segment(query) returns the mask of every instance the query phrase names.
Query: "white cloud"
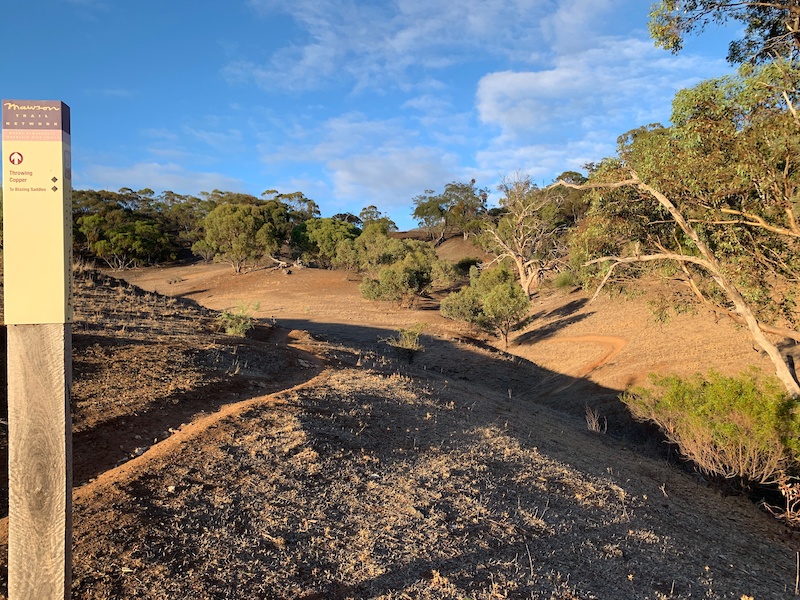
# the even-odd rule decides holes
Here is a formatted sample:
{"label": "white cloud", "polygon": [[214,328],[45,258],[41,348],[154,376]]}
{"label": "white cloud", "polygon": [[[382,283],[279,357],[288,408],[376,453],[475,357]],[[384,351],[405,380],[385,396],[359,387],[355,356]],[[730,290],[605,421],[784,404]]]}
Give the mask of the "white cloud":
{"label": "white cloud", "polygon": [[528,59],[537,54],[538,38],[535,23],[553,9],[551,3],[532,0],[463,0],[459,3],[424,0],[398,0],[392,3],[379,3],[355,0],[296,0],[289,3],[276,0],[250,0],[249,4],[266,19],[276,13],[288,14],[305,32],[305,38],[283,47],[264,63],[245,58],[229,62],[223,72],[229,80],[237,82],[251,81],[264,88],[313,89],[332,78],[347,78],[354,83],[356,90],[385,85],[416,89],[426,81],[418,76],[420,70],[439,70],[487,56]]}
{"label": "white cloud", "polygon": [[237,129],[230,129],[223,131],[203,130],[187,126],[183,129],[194,138],[201,141],[218,150],[229,150],[231,147],[240,145],[243,139],[242,132]]}
{"label": "white cloud", "polygon": [[613,154],[615,147],[615,138],[596,139],[591,135],[564,143],[549,143],[513,146],[495,145],[476,154],[476,163],[488,179],[492,176],[499,177],[519,171],[529,174],[538,185],[549,184],[557,175],[567,170],[581,170],[585,164]]}
{"label": "white cloud", "polygon": [[606,17],[613,14],[615,3],[611,0],[562,0],[551,13],[539,20],[539,27],[543,37],[558,54],[573,53],[592,46],[597,35],[600,23]]}
{"label": "white cloud", "polygon": [[432,186],[441,185],[452,180],[459,170],[458,160],[454,153],[418,143],[419,132],[401,118],[385,119],[370,119],[361,113],[352,112],[333,118],[312,129],[292,128],[293,140],[277,148],[266,144],[262,144],[263,160],[270,165],[284,163],[301,165],[310,161],[320,165],[330,183],[327,190],[319,190],[339,206],[349,201],[366,205],[372,203],[387,207],[409,206],[412,197]]}
{"label": "white cloud", "polygon": [[351,154],[359,154],[384,148],[405,146],[413,143],[416,133],[405,127],[401,119],[371,119],[359,112],[350,112],[329,119],[324,122],[307,127],[300,125],[290,126],[286,134],[290,141],[278,146],[271,143],[264,143],[259,146],[264,162],[304,161],[310,159],[325,162]]}
{"label": "white cloud", "polygon": [[545,135],[556,130],[561,135],[598,128],[609,130],[616,136],[624,130],[617,129],[634,118],[645,119],[658,115],[668,119],[670,102],[676,90],[711,74],[719,73],[721,61],[702,61],[689,57],[679,57],[664,61],[662,51],[655,49],[648,40],[628,39],[606,39],[597,47],[559,57],[552,68],[538,71],[506,71],[487,74],[480,80],[476,96],[476,107],[482,123],[500,128],[504,140],[519,139]]}
{"label": "white cloud", "polygon": [[363,199],[365,204],[375,204],[388,209],[410,206],[412,198],[427,189],[442,186],[453,179],[458,169],[456,157],[428,147],[390,150],[376,154],[351,155],[345,158],[330,160],[327,165],[334,186],[333,193],[338,199]]}
{"label": "white cloud", "polygon": [[215,172],[194,172],[174,163],[139,162],[125,167],[117,167],[102,165],[90,165],[81,171],[76,171],[76,188],[110,189],[115,190],[125,187],[136,189],[147,187],[157,190],[170,190],[178,193],[193,194],[214,189],[230,189],[237,190],[242,188],[242,181]]}
{"label": "white cloud", "polygon": [[165,128],[146,128],[141,130],[141,133],[146,136],[151,138],[173,142],[177,141],[179,137],[175,132],[169,129]]}

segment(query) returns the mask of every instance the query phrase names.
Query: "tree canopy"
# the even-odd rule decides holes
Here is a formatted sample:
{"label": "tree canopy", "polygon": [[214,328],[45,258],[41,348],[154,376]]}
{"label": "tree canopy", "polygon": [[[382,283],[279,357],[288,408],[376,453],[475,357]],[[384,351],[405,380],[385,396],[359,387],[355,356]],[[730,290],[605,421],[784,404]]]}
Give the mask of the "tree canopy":
{"label": "tree canopy", "polygon": [[567,250],[564,235],[566,222],[560,209],[564,197],[558,193],[540,190],[527,176],[516,175],[505,179],[499,188],[503,195],[498,216],[484,218],[481,225],[482,231],[479,240],[484,250],[494,255],[497,262],[509,261],[514,265],[522,287],[528,296],[532,295],[546,273],[558,267]]}
{"label": "tree canopy", "polygon": [[730,43],[727,59],[732,63],[742,63],[746,62],[761,63],[781,58],[794,61],[800,52],[800,2],[794,0],[744,1],[740,0],[660,0],[651,9],[649,26],[651,34],[657,45],[676,53],[682,49],[685,35],[701,32],[710,25],[717,25],[733,20],[744,26],[744,36]]}
{"label": "tree canopy", "polygon": [[[800,133],[779,86],[760,85],[775,71],[766,66],[747,77],[739,76],[710,80],[678,93],[673,104],[673,127],[654,125],[638,128],[620,137],[618,156],[601,162],[587,185],[600,191],[589,215],[599,230],[583,229],[577,237],[606,239],[593,262],[611,264],[606,280],[617,265],[669,260],[677,262],[696,297],[745,323],[754,339],[771,358],[778,376],[792,395],[800,395],[800,389],[775,344],[764,335],[765,326],[778,321],[795,327],[794,289],[800,270],[797,251],[800,232],[795,217],[799,202],[800,174],[795,158],[800,155]],[[783,330],[798,339],[798,334]]]}
{"label": "tree canopy", "polygon": [[442,243],[450,232],[461,232],[466,237],[472,232],[479,230],[479,219],[486,211],[486,204],[488,196],[488,190],[476,187],[476,182],[473,178],[469,183],[452,182],[446,185],[444,191],[440,194],[436,194],[434,190],[427,190],[423,193],[413,198],[414,210],[412,214],[420,226],[428,232],[429,236],[437,244]]}

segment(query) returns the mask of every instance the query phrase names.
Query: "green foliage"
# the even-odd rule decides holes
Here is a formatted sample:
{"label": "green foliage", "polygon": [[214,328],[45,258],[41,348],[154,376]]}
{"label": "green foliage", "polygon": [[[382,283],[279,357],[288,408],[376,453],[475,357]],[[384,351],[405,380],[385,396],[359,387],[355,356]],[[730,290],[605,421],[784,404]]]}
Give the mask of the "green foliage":
{"label": "green foliage", "polygon": [[571,223],[560,210],[565,197],[552,191],[539,190],[529,177],[519,175],[504,181],[499,188],[504,195],[500,201],[501,209],[495,217],[488,217],[484,220],[483,229],[479,241],[484,250],[495,256],[498,261],[506,260],[513,264],[522,287],[528,295],[532,295],[547,273],[560,265],[566,253],[565,235]]}
{"label": "green foliage", "polygon": [[795,0],[777,0],[773,2],[743,2],[732,0],[661,0],[651,7],[649,28],[656,45],[676,53],[682,49],[685,35],[697,32],[701,33],[708,25],[720,25],[732,19],[744,25],[744,37],[731,42],[727,59],[732,63],[773,61],[776,57],[795,58],[800,48],[800,7]]}
{"label": "green foliage", "polygon": [[745,483],[765,483],[773,481],[780,471],[796,465],[800,452],[800,422],[796,402],[788,396],[780,383],[773,378],[759,378],[754,371],[730,378],[712,371],[705,377],[698,374],[686,379],[675,376],[650,376],[655,389],[637,387],[620,397],[638,420],[654,422],[688,459],[692,460],[701,471]]}
{"label": "green foliage", "polygon": [[305,222],[319,217],[320,213],[319,207],[315,201],[305,196],[303,192],[298,191],[289,193],[281,193],[276,190],[266,190],[260,195],[268,202],[283,206],[286,210],[286,220],[293,225]]}
{"label": "green foliage", "polygon": [[446,210],[445,201],[432,190],[426,190],[424,194],[420,194],[412,199],[415,208],[412,215],[417,221],[419,226],[427,231],[430,239],[444,239],[446,232],[446,227],[447,223],[445,218]]}
{"label": "green foliage", "polygon": [[510,332],[526,315],[530,307],[529,299],[510,271],[501,267],[481,272],[474,266],[471,271],[471,284],[444,298],[440,305],[440,312],[447,318],[468,323],[474,325],[499,336],[504,340],[504,346],[508,348],[508,337]]}
{"label": "green foliage", "polygon": [[240,273],[247,262],[255,262],[268,253],[275,252],[287,229],[286,213],[283,208],[273,200],[264,204],[223,204],[218,206],[207,215],[204,222],[206,234],[205,241],[213,249],[216,259],[230,264],[236,273]]}
{"label": "green foliage", "polygon": [[443,259],[438,259],[433,262],[431,274],[432,283],[435,287],[442,288],[448,288],[455,284],[462,276],[457,268],[451,261]]}
{"label": "green foliage", "polygon": [[361,210],[359,214],[359,219],[364,228],[368,225],[375,223],[386,233],[398,230],[397,226],[391,219],[386,216],[374,205],[369,205]]}
{"label": "green foliage", "polygon": [[106,262],[110,268],[120,270],[132,267],[156,263],[174,258],[176,249],[173,237],[163,231],[162,222],[139,215],[133,215],[131,211],[117,206],[100,212],[80,216],[77,221],[77,228],[85,241],[88,250]]}
{"label": "green foliage", "polygon": [[[795,291],[800,265],[797,241],[800,229],[796,216],[800,197],[800,172],[794,158],[800,154],[800,128],[790,109],[798,94],[796,88],[787,93],[786,82],[800,82],[800,70],[774,62],[733,76],[709,80],[678,93],[673,101],[672,127],[650,124],[620,136],[618,157],[602,161],[593,171],[592,184],[600,186],[631,179],[632,170],[644,184],[666,196],[707,249],[702,254],[698,245],[662,204],[633,185],[594,191],[590,210],[569,238],[571,265],[586,286],[606,274],[609,263],[586,265],[589,261],[602,257],[633,257],[656,254],[701,258],[710,251],[728,280],[748,302],[759,321],[770,323],[780,320],[791,325],[799,320],[792,303],[783,299]],[[704,296],[727,310],[734,310],[731,300],[704,267],[686,263],[681,277],[691,277]]]}
{"label": "green foliage", "polygon": [[359,286],[360,292],[363,298],[373,301],[377,301],[382,299],[382,293],[380,281],[369,276],[365,276]]}
{"label": "green foliage", "polygon": [[414,210],[412,214],[420,226],[428,231],[430,238],[438,243],[444,240],[450,232],[462,232],[466,238],[469,233],[479,232],[479,219],[486,211],[486,203],[488,196],[488,190],[476,188],[476,183],[474,179],[469,183],[452,182],[446,185],[444,190],[441,194],[437,194],[432,190],[426,190],[424,194],[419,195],[413,198]]}
{"label": "green foliage", "polygon": [[530,307],[530,302],[527,295],[516,281],[499,284],[493,287],[483,298],[483,318],[481,323],[483,327],[497,332],[504,341],[504,348],[508,348],[508,337],[512,328],[523,319]]}
{"label": "green foliage", "polygon": [[580,285],[580,279],[572,270],[567,270],[559,273],[553,280],[553,285],[558,289],[568,289]]}
{"label": "green foliage", "polygon": [[432,272],[435,255],[431,246],[414,240],[405,242],[406,254],[404,258],[389,265],[380,270],[377,279],[366,277],[360,287],[361,292],[364,297],[371,300],[379,300],[394,301],[403,306],[412,307],[416,299],[428,291],[432,282]]}
{"label": "green foliage", "polygon": [[254,327],[254,321],[253,314],[259,310],[260,305],[256,303],[252,305],[241,304],[231,311],[225,310],[217,317],[217,326],[229,336],[244,337],[248,331]]}
{"label": "green foliage", "polygon": [[468,276],[472,268],[478,266],[482,263],[481,259],[473,257],[467,257],[459,260],[454,266],[459,275],[464,276]]}
{"label": "green foliage", "polygon": [[214,254],[214,250],[208,243],[204,238],[198,240],[192,244],[191,249],[194,254],[202,258],[204,262],[209,262],[213,260]]}
{"label": "green foliage", "polygon": [[424,347],[419,340],[421,334],[424,329],[424,324],[417,324],[412,327],[399,329],[397,335],[381,340],[391,346],[399,356],[408,362],[412,361],[415,354],[424,351]]}
{"label": "green foliage", "polygon": [[480,295],[472,286],[466,286],[457,292],[452,293],[441,300],[440,307],[440,311],[443,316],[450,319],[467,323],[473,325],[478,325],[483,315]]}
{"label": "green foliage", "polygon": [[340,242],[347,240],[355,240],[361,232],[359,228],[350,223],[331,218],[313,219],[305,223],[308,240],[314,245],[317,256],[322,263],[329,266],[337,260],[337,248]]}
{"label": "green foliage", "polygon": [[354,240],[350,239],[344,239],[337,244],[334,257],[331,262],[333,267],[350,271],[359,271],[361,264],[361,258],[357,247]]}
{"label": "green foliage", "polygon": [[[354,241],[352,250],[358,257],[358,269],[376,275],[381,268],[402,259],[407,254],[407,248],[403,240],[389,237],[389,224],[380,220],[367,223],[364,227],[362,233]],[[345,251],[349,251],[349,248],[345,247]],[[350,256],[346,260],[353,260]]]}
{"label": "green foliage", "polygon": [[515,278],[513,273],[502,264],[500,267],[483,270],[473,266],[470,270],[470,287],[476,290],[476,291],[482,298],[498,285],[515,282]]}

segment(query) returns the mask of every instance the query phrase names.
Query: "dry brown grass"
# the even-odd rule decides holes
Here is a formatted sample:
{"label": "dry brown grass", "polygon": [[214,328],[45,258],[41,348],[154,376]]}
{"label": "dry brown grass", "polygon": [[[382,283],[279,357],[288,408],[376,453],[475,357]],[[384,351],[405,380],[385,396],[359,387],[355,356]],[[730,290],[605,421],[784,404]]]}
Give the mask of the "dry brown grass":
{"label": "dry brown grass", "polygon": [[[246,340],[238,345],[198,331],[197,323],[213,313],[168,312],[187,307],[154,294],[109,289],[99,279],[92,289],[111,299],[80,335],[95,336],[100,349],[88,344],[79,351],[86,386],[99,385],[94,411],[129,386],[145,385],[148,373],[164,375],[151,404],[129,404],[124,421],[134,421],[137,409],[156,418],[172,400],[203,413],[131,461],[107,471],[75,492],[73,598],[108,598],[429,599],[550,599],[785,598],[793,588],[795,572],[793,541],[744,497],[724,497],[678,470],[611,435],[599,436],[587,433],[582,411],[592,389],[514,357],[436,335],[436,322],[426,333],[425,354],[412,365],[400,363],[379,340],[385,330],[364,323],[336,325],[336,295],[345,292],[316,286],[308,275],[280,283],[309,291],[295,298],[283,288],[247,298],[233,285],[272,285],[270,277],[259,273],[192,284],[194,270],[162,276],[199,287],[228,307],[239,301],[263,300],[293,313],[293,329],[302,322],[314,335],[292,330],[285,335],[295,345],[316,353],[328,366],[320,376],[301,386],[268,396],[260,386],[290,372],[309,378],[316,372],[314,358],[294,355],[281,342]],[[197,336],[194,354],[159,353],[157,348],[189,342],[180,329]],[[138,375],[122,367],[131,360],[119,343],[140,347]],[[182,394],[180,375],[198,371],[193,394]],[[340,301],[363,320],[369,315],[353,296]],[[432,316],[421,311],[395,323],[395,329]],[[203,377],[238,385],[222,392]],[[96,432],[103,422],[83,420],[88,430]],[[235,404],[222,407],[219,394]],[[569,388],[559,396],[545,391]],[[342,312],[340,324],[354,315]]]}
{"label": "dry brown grass", "polygon": [[[773,579],[792,561],[789,553],[746,531],[730,531],[705,519],[701,506],[687,523],[682,503],[665,501],[655,484],[633,483],[610,468],[602,475],[580,470],[538,449],[548,436],[523,430],[502,419],[487,422],[460,388],[439,388],[400,374],[347,366],[330,372],[318,383],[263,402],[217,423],[164,460],[155,460],[122,487],[103,489],[104,503],[77,501],[75,594],[82,598],[140,597],[153,598],[478,598],[639,598],[738,597],[748,591],[761,598],[780,597],[791,573],[783,571],[780,582]],[[604,445],[585,436],[562,435],[563,444],[580,443],[586,453],[606,459]],[[763,559],[778,552],[782,566]]]}

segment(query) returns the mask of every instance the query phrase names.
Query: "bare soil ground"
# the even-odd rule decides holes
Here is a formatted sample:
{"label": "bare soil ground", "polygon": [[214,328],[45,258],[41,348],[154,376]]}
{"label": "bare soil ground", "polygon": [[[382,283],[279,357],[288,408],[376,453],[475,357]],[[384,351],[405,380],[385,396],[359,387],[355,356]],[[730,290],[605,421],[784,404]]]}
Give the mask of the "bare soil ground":
{"label": "bare soil ground", "polygon": [[[659,290],[642,297],[604,297],[589,305],[583,292],[554,293],[535,300],[532,323],[517,333],[507,354],[486,338],[441,318],[432,300],[411,311],[360,299],[355,276],[323,270],[257,271],[235,277],[225,265],[196,265],[126,272],[127,283],[87,272],[77,280],[73,406],[75,457],[73,598],[100,598],[416,598],[785,598],[794,594],[797,536],[741,495],[726,494],[670,460],[652,431],[631,422],[616,396],[627,384],[645,381],[648,372],[738,371],[750,365],[770,370],[742,331],[705,313],[679,315],[666,324],[655,323],[647,303]],[[230,338],[215,331],[214,311],[259,302],[260,325],[246,338]],[[423,351],[409,365],[381,341],[399,328],[424,322]],[[586,403],[608,420],[608,434],[589,433],[583,416]]]}

